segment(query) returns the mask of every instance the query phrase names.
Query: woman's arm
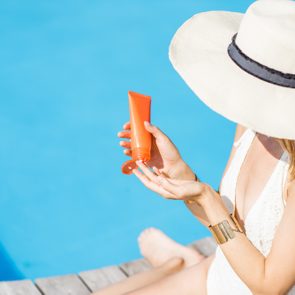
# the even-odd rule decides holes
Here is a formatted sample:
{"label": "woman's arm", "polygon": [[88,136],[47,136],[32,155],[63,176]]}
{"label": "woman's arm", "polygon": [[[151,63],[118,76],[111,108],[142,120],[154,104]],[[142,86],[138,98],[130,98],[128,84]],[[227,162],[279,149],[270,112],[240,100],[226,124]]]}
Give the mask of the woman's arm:
{"label": "woman's arm", "polygon": [[[255,295],[270,294],[278,295],[285,294],[288,290],[295,282],[295,236],[293,231],[295,224],[295,180],[288,188],[288,198],[286,207],[284,211],[283,216],[278,226],[269,255],[265,258],[261,253],[244,234],[236,232],[236,237],[223,244],[220,244],[221,249],[234,270],[238,275]],[[203,198],[202,206],[211,224],[216,224],[225,219],[234,227],[233,223],[229,216],[229,213],[217,197]],[[208,192],[208,196],[213,195]]]}
{"label": "woman's arm", "polygon": [[[295,237],[293,230],[295,223],[295,179],[289,186],[287,190],[287,203],[281,220],[276,230],[269,255],[266,257],[254,246],[244,233],[235,232],[235,237],[220,245],[223,252],[233,269],[241,279],[255,295],[278,295],[285,294],[292,285],[295,284]],[[155,176],[143,163],[137,162],[143,173],[135,170],[134,172],[145,185],[161,195],[168,199],[183,200],[188,204],[191,211],[195,215],[193,204],[197,203],[204,211],[208,219],[209,224],[214,225],[226,219],[233,228],[235,225],[231,219],[228,210],[219,194],[209,184],[188,180],[182,180],[170,179],[162,175]]]}
{"label": "woman's arm", "polygon": [[[276,295],[285,294],[290,287],[295,283],[295,237],[293,230],[295,223],[295,180],[289,186],[287,190],[287,204],[280,222],[276,230],[275,236],[272,243],[272,247],[268,256],[264,257],[262,253],[252,244],[244,233],[235,232],[236,237],[221,245],[220,246],[224,254],[234,270],[238,275],[255,295],[269,294]],[[214,225],[226,219],[233,228],[235,225],[231,219],[228,210],[217,192],[209,184],[188,180],[169,179],[164,175],[156,175],[150,171],[145,164],[137,161],[138,166],[142,169],[143,174],[136,169],[132,170],[144,185],[167,199],[180,200],[186,201],[195,216],[193,203],[197,203],[204,211],[208,219],[208,223]]]}

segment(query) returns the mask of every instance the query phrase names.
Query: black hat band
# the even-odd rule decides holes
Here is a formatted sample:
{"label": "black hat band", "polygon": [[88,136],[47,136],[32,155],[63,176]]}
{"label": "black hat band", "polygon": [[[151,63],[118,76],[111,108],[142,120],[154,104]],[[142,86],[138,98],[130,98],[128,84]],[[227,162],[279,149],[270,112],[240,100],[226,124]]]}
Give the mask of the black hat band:
{"label": "black hat band", "polygon": [[242,69],[252,75],[265,81],[278,85],[286,87],[295,88],[295,74],[284,73],[280,71],[270,68],[252,59],[242,52],[235,42],[236,37],[237,33],[235,33],[232,38],[232,42],[229,45],[227,51],[232,60]]}

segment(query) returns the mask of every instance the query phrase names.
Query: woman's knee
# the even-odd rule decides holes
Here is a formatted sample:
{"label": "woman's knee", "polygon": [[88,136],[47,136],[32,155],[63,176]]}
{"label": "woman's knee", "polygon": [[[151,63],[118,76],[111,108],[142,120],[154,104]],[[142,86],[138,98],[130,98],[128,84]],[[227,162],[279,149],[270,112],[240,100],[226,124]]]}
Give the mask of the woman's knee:
{"label": "woman's knee", "polygon": [[206,286],[207,274],[209,266],[211,262],[214,257],[210,256],[203,260],[199,263],[188,268],[183,269],[178,272],[169,275],[154,283],[150,285],[133,292],[127,294],[130,295],[152,295],[156,294],[167,295],[180,295],[178,294],[187,295],[206,295]]}
{"label": "woman's knee", "polygon": [[164,275],[168,275],[179,271],[184,268],[184,259],[180,257],[175,257],[170,259],[160,266],[154,269],[154,271],[156,271],[160,274]]}

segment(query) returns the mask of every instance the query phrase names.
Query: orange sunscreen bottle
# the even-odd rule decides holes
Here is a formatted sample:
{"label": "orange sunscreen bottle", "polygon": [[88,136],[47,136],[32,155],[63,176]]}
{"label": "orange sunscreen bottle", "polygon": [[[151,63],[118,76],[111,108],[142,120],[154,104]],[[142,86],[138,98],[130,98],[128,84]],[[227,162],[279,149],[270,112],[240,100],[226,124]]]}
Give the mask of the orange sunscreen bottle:
{"label": "orange sunscreen bottle", "polygon": [[122,172],[125,174],[132,174],[132,169],[136,169],[138,167],[135,162],[137,160],[141,160],[146,161],[150,160],[151,154],[150,156],[151,151],[152,135],[146,130],[144,125],[144,121],[150,122],[150,117],[151,97],[146,95],[130,91],[128,91],[129,103],[131,135],[131,147],[132,159],[125,162],[122,166]]}

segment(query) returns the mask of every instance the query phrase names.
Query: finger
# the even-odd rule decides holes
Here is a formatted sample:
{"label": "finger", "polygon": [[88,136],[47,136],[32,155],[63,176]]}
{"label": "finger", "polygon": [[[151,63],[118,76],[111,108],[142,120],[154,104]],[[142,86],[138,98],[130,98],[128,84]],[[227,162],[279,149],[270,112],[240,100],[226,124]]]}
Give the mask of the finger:
{"label": "finger", "polygon": [[168,181],[172,182],[175,185],[190,185],[191,183],[193,186],[196,181],[194,180],[176,179],[172,178],[174,179],[169,178],[169,176],[167,176],[167,175],[164,171],[164,169],[158,169],[157,167],[153,166],[154,171],[155,169],[157,170],[157,174],[162,176],[168,179]]}
{"label": "finger", "polygon": [[192,180],[186,180],[180,179],[176,179],[172,178],[174,179],[169,178],[169,176],[167,176],[167,174],[163,172],[160,172],[160,175],[166,178],[168,178],[168,182],[169,181],[175,185],[187,185],[195,181]]}
{"label": "finger", "polygon": [[168,139],[168,136],[156,126],[151,124],[150,122],[146,121],[144,121],[145,128],[151,133],[152,133],[155,138],[163,138]]}
{"label": "finger", "polygon": [[157,176],[154,172],[150,170],[148,166],[144,163],[140,161],[136,161],[136,163],[138,166],[148,178],[149,179],[153,181],[154,182],[156,182],[157,178]]}
{"label": "finger", "polygon": [[128,122],[127,122],[123,125],[123,129],[127,130],[131,129],[131,125],[129,120]]}
{"label": "finger", "polygon": [[170,182],[169,182],[167,178],[161,174],[157,176],[156,183],[161,187],[168,191],[170,193],[177,196],[179,198],[180,198],[180,194],[181,186],[175,185]]}
{"label": "finger", "polygon": [[119,144],[120,146],[125,147],[129,149],[131,149],[131,142],[129,141],[120,141]]}
{"label": "finger", "polygon": [[164,173],[164,168],[159,170],[160,174],[164,176],[165,177],[169,177],[167,173],[165,171]]}
{"label": "finger", "polygon": [[161,173],[159,169],[157,167],[153,166],[153,169],[157,175],[160,175]]}
{"label": "finger", "polygon": [[149,180],[147,176],[142,173],[137,169],[133,169],[132,171],[133,173],[146,187],[162,196],[165,198],[170,199],[176,199],[176,196],[168,192],[164,189],[155,183]]}
{"label": "finger", "polygon": [[131,132],[129,131],[121,131],[117,133],[117,136],[123,138],[131,138]]}
{"label": "finger", "polygon": [[186,181],[179,184],[171,183],[176,181],[172,180],[170,182],[170,180],[162,175],[158,176],[159,185],[169,192],[174,195],[179,199],[184,200],[190,199],[190,198],[199,196],[202,192],[202,187],[199,183],[192,181]]}
{"label": "finger", "polygon": [[132,156],[132,151],[129,149],[124,149],[123,152],[125,155]]}

